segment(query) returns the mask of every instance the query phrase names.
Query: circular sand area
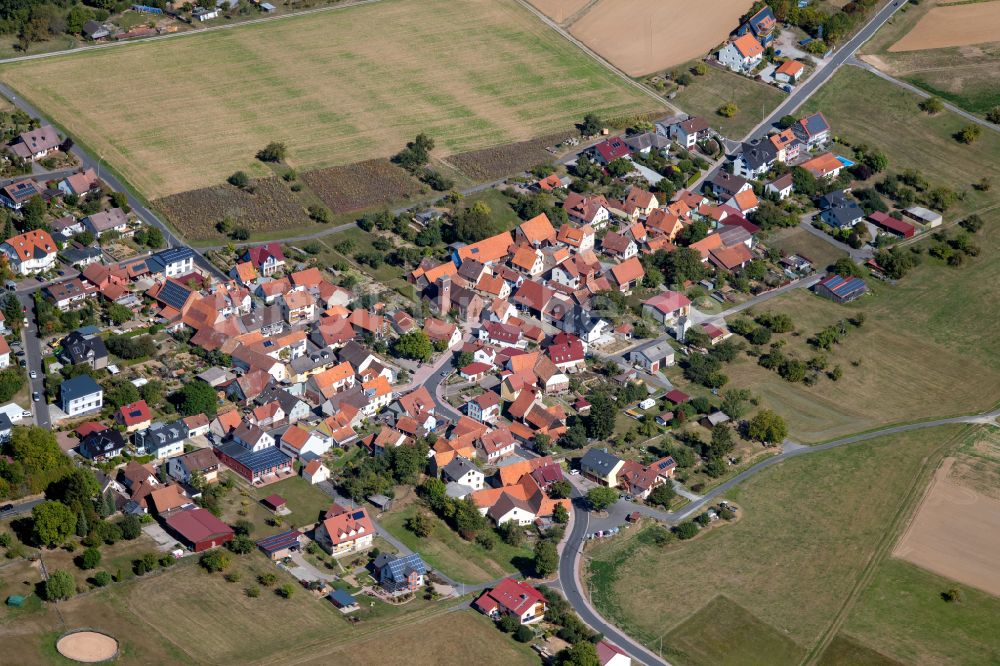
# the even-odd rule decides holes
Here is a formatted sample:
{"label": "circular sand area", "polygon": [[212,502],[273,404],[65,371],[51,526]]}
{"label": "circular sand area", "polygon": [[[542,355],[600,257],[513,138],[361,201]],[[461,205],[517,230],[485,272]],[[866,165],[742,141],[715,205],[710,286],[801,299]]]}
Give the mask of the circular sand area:
{"label": "circular sand area", "polygon": [[56,647],[59,653],[68,658],[79,662],[94,663],[106,661],[114,658],[118,652],[118,641],[110,636],[96,631],[82,630],[63,635],[57,642]]}

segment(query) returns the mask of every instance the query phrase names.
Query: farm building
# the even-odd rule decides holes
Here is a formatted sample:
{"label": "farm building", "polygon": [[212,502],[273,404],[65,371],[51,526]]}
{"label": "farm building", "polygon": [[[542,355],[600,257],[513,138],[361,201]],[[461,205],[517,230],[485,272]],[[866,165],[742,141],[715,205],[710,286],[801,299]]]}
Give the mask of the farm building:
{"label": "farm building", "polygon": [[916,206],[908,208],[903,211],[905,215],[918,222],[926,225],[931,228],[939,226],[943,221],[942,215],[936,212],[923,207]]}
{"label": "farm building", "polygon": [[279,560],[290,555],[291,553],[299,550],[302,533],[298,530],[290,530],[274,535],[258,540],[256,544],[260,550],[272,560]]}
{"label": "farm building", "polygon": [[832,274],[824,279],[815,286],[815,292],[819,295],[839,303],[848,303],[867,293],[867,286],[864,281],[859,278],[850,278]]}
{"label": "farm building", "polygon": [[880,211],[877,211],[868,216],[868,220],[877,227],[891,234],[904,238],[912,238],[915,232],[915,227],[909,223],[892,217]]}
{"label": "farm building", "polygon": [[207,510],[202,508],[193,508],[170,516],[165,520],[166,528],[195,552],[201,552],[222,545],[234,538],[234,530],[217,518]]}

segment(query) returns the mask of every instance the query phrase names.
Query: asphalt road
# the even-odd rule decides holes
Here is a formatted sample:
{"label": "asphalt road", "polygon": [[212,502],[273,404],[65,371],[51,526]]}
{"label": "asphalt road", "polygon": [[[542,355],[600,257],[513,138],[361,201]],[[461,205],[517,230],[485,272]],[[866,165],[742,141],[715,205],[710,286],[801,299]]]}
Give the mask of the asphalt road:
{"label": "asphalt road", "polygon": [[44,497],[16,503],[14,504],[12,509],[6,512],[0,513],[0,519],[7,519],[30,513],[33,507],[46,501]]}
{"label": "asphalt road", "polygon": [[[689,519],[715,500],[739,484],[764,470],[791,458],[823,451],[884,436],[952,424],[997,424],[1000,413],[1000,409],[987,413],[892,426],[846,437],[813,446],[803,446],[788,442],[783,448],[782,453],[764,460],[714,488],[696,501],[675,512],[664,512],[649,506],[620,500],[609,512],[612,520],[602,519],[598,528],[603,529],[619,525],[624,521],[624,516],[634,511],[670,524],[675,524]],[[559,580],[563,592],[575,610],[588,625],[604,634],[638,660],[648,664],[667,664],[603,618],[590,604],[588,596],[584,595],[579,575],[584,540],[590,529],[590,514],[581,501],[577,501],[573,528],[559,564]]]}
{"label": "asphalt road", "polygon": [[[32,295],[26,292],[20,292],[15,295],[24,308],[29,323],[22,328],[23,347],[27,364],[25,369],[29,374],[28,380],[32,393],[38,392],[41,397],[40,401],[32,401],[31,407],[35,420],[35,424],[47,429],[51,427],[47,402],[45,396],[43,379],[42,356],[39,337],[34,312],[34,304]],[[37,376],[34,380],[30,378],[30,371],[36,372]]]}

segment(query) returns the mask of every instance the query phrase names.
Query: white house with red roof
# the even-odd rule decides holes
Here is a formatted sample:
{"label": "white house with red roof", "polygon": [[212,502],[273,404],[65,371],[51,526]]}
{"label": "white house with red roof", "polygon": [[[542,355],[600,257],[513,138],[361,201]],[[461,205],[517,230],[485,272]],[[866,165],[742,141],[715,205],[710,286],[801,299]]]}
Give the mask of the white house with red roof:
{"label": "white house with red roof", "polygon": [[324,519],[317,527],[315,531],[315,540],[328,552],[333,556],[337,557],[361,551],[371,547],[374,539],[375,530],[372,522],[364,508],[349,509],[335,504],[325,514]]}
{"label": "white house with red roof", "polygon": [[487,391],[482,394],[468,401],[467,406],[467,413],[469,417],[484,423],[491,424],[495,423],[500,416],[501,408],[501,400],[497,393],[491,391]]}
{"label": "white house with red roof", "polygon": [[690,315],[691,302],[684,294],[667,290],[643,302],[643,313],[650,315],[663,324],[670,324],[680,317]]}
{"label": "white house with red roof", "polygon": [[50,234],[46,230],[36,229],[9,238],[0,246],[0,250],[5,254],[12,269],[20,275],[30,275],[46,271],[54,267],[57,257],[58,249]]}
{"label": "white house with red roof", "polygon": [[247,261],[255,268],[260,275],[268,276],[272,275],[279,270],[285,267],[285,259],[279,243],[275,242],[271,242],[264,245],[256,246],[248,249],[243,255],[242,260]]}
{"label": "white house with red roof", "polygon": [[607,164],[616,159],[628,157],[631,152],[626,142],[620,137],[616,136],[607,139],[595,145],[593,149],[593,155],[595,160],[602,164]]}
{"label": "white house with red roof", "polygon": [[598,660],[601,666],[631,666],[632,660],[623,650],[604,639],[597,643],[595,647],[597,652]]}
{"label": "white house with red roof", "polygon": [[543,620],[546,607],[545,597],[538,590],[528,584],[509,577],[502,581],[492,589],[486,592],[474,602],[474,606],[486,615],[494,619],[498,619],[504,616],[513,617],[519,624],[526,625]]}
{"label": "white house with red roof", "polygon": [[312,460],[303,467],[301,473],[303,478],[311,484],[315,485],[327,480],[330,478],[330,470],[318,459]]}
{"label": "white house with red roof", "polygon": [[718,53],[718,60],[724,66],[735,72],[749,73],[763,60],[764,49],[759,41],[751,34],[747,33],[727,43]]}

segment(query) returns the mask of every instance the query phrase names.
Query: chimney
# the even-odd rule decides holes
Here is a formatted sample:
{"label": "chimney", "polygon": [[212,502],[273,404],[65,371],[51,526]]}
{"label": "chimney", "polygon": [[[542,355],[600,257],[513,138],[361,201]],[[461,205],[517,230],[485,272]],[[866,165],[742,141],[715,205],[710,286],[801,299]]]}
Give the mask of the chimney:
{"label": "chimney", "polygon": [[451,308],[451,279],[449,275],[444,275],[438,280],[439,292],[439,306],[440,314],[442,317],[447,315]]}

